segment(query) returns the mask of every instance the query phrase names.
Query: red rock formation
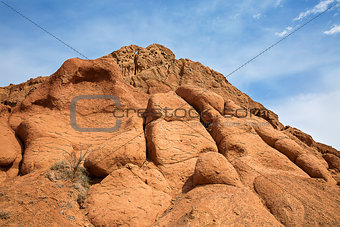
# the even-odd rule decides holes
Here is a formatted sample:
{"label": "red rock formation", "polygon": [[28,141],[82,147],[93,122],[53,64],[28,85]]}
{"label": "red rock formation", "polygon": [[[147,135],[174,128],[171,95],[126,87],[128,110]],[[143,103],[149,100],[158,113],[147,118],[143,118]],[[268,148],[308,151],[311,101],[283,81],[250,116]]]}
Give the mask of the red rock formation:
{"label": "red rock formation", "polygon": [[176,225],[193,226],[312,226],[316,225],[337,226],[340,222],[339,172],[339,151],[326,145],[315,142],[312,137],[295,128],[282,126],[276,115],[231,85],[224,76],[199,63],[184,59],[177,60],[171,50],[155,43],[146,48],[130,45],[96,60],[71,59],[66,61],[59,70],[49,77],[33,79],[23,84],[0,88],[1,102],[9,105],[0,105],[0,226],[24,224],[32,225],[95,226],[172,226]]}

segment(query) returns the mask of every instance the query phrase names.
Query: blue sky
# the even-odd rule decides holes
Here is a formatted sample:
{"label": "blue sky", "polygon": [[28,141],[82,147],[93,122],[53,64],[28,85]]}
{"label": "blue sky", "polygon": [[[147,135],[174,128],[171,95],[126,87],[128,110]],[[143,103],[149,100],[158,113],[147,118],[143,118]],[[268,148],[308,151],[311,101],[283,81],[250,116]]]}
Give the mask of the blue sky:
{"label": "blue sky", "polygon": [[[292,30],[339,0],[252,0],[238,1],[208,0],[168,1],[162,0],[146,1],[111,1],[103,0],[99,1],[77,0],[73,1],[7,0],[7,3],[91,59],[101,57],[125,45],[135,44],[145,47],[153,43],[159,43],[168,47],[175,53],[177,58],[188,58],[201,63],[226,75]],[[340,149],[340,123],[339,118],[340,104],[340,4],[228,78],[231,83],[256,100],[278,113],[282,122],[299,128],[313,135],[315,139]],[[6,86],[11,83],[21,83],[33,77],[50,75],[57,70],[66,59],[80,56],[9,9],[0,2],[0,86]]]}

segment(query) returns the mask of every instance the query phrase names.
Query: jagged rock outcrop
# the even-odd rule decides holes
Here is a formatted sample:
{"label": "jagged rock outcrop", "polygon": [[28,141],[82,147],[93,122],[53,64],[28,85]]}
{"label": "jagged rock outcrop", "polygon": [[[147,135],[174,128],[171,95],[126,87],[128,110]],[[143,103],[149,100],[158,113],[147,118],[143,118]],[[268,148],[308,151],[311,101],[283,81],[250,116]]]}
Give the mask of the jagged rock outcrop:
{"label": "jagged rock outcrop", "polygon": [[167,48],[158,44],[153,44],[145,48],[133,45],[122,48],[104,57],[113,58],[120,68],[125,82],[132,85],[139,90],[150,94],[167,92],[172,90],[176,90],[179,86],[192,85],[210,90],[223,97],[225,100],[230,99],[240,106],[254,110],[259,109],[264,111],[257,112],[257,114],[268,120],[274,127],[281,129],[283,126],[278,120],[278,116],[269,110],[267,112],[263,105],[254,101],[248,96],[237,89],[228,82],[223,75],[205,66],[198,62],[194,62],[188,59],[175,59],[175,55]]}
{"label": "jagged rock outcrop", "polygon": [[43,82],[47,80],[47,77],[38,77],[36,78],[32,78],[26,82],[21,84],[15,85],[12,84],[7,87],[0,87],[0,104],[8,105],[13,107],[24,100],[25,98],[40,86]]}
{"label": "jagged rock outcrop", "polygon": [[[281,125],[276,115],[231,85],[224,76],[199,63],[186,59],[176,59],[172,51],[158,44],[154,44],[144,48],[133,45],[125,47],[99,59],[91,60],[69,59],[51,76],[38,79],[0,89],[5,105],[0,105],[0,183],[0,225],[18,225],[23,222],[38,225],[92,226],[116,226],[120,225],[147,226],[230,226],[336,226],[340,224],[339,171],[340,152],[329,146],[315,142],[312,137],[295,128]],[[84,160],[78,158],[85,154]]]}

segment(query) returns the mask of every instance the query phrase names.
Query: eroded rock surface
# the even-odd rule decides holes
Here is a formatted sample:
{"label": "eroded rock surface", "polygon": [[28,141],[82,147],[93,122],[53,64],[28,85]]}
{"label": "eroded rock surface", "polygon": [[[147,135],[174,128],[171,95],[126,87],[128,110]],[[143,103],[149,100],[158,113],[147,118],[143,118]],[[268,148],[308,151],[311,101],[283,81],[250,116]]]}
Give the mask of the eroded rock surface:
{"label": "eroded rock surface", "polygon": [[159,219],[154,226],[282,226],[263,205],[259,198],[248,189],[225,185],[217,184],[197,187],[190,191],[182,198],[177,200]]}
{"label": "eroded rock surface", "polygon": [[51,182],[46,176],[46,172],[36,172],[24,176],[20,176],[6,181],[0,184],[0,226],[21,226],[28,223],[33,226],[84,226],[88,227],[93,226],[86,217],[80,208],[77,199],[78,192],[74,185],[69,182],[69,181],[62,184]]}
{"label": "eroded rock surface", "polygon": [[196,164],[193,180],[194,185],[213,184],[224,184],[238,186],[243,186],[239,178],[238,174],[232,165],[228,161],[224,156],[219,153],[213,152],[208,152],[200,154]]}
{"label": "eroded rock surface", "polygon": [[19,141],[16,137],[14,131],[9,127],[8,120],[10,113],[11,107],[0,104],[0,162],[0,183],[9,177],[9,178],[17,176],[19,173],[19,166],[22,159],[21,146]]}
{"label": "eroded rock surface", "polygon": [[[49,77],[34,79],[20,85],[13,85],[0,89],[0,94],[5,105],[0,105],[0,226],[26,224],[32,225],[97,226],[302,226],[336,226],[340,223],[338,211],[340,207],[339,188],[339,151],[329,146],[315,142],[311,136],[289,126],[283,127],[276,115],[231,85],[223,75],[199,63],[186,59],[176,59],[171,50],[157,43],[144,48],[134,45],[125,47],[99,59],[91,60],[71,59],[66,61],[59,70]],[[81,185],[74,181],[81,178]]]}
{"label": "eroded rock surface", "polygon": [[277,219],[286,226],[313,226],[317,225],[322,226],[334,226],[338,225],[340,217],[338,210],[339,204],[339,188],[333,187],[326,187],[324,183],[315,179],[286,176],[271,175],[256,177],[255,184],[255,188],[258,194],[265,200],[265,204]]}
{"label": "eroded rock surface", "polygon": [[201,153],[211,151],[217,152],[216,144],[200,122],[194,121],[182,122],[184,121],[174,121],[168,122],[160,119],[155,121],[154,121],[146,126],[146,134],[147,136],[149,157],[157,164],[172,164],[193,158],[197,158],[198,154]]}
{"label": "eroded rock surface", "polygon": [[[87,201],[89,208],[89,218],[95,226],[117,226],[121,225],[140,226],[149,226],[153,224],[160,214],[162,214],[170,204],[171,196],[147,183],[153,180],[154,176],[146,175],[148,174],[136,166],[130,165],[114,171],[99,184],[92,187],[89,193],[89,197]],[[156,185],[165,182],[165,178],[160,178]]]}
{"label": "eroded rock surface", "polygon": [[[96,176],[104,177],[112,171],[129,163],[140,165],[145,161],[146,155],[143,128],[143,119],[134,115],[129,117],[124,111],[120,126],[116,131],[108,132],[84,131],[78,130],[75,126],[81,129],[113,128],[119,123],[112,116],[112,109],[117,108],[139,108],[147,102],[146,96],[138,95],[128,86],[123,83],[118,67],[113,60],[103,58],[89,61],[77,59],[71,59],[65,62],[60,69],[31,94],[18,106],[14,110],[10,117],[10,124],[17,134],[23,141],[26,147],[22,165],[22,172],[26,174],[36,169],[46,169],[58,160],[65,159],[65,151],[69,153],[79,153],[79,146],[83,144],[93,145],[92,150],[85,163],[91,173]],[[77,103],[75,111],[70,110],[71,101],[76,97],[81,97]],[[75,122],[70,124],[71,113],[75,116]],[[119,103],[111,99],[106,96],[119,98]],[[99,95],[107,95],[102,97]]]}

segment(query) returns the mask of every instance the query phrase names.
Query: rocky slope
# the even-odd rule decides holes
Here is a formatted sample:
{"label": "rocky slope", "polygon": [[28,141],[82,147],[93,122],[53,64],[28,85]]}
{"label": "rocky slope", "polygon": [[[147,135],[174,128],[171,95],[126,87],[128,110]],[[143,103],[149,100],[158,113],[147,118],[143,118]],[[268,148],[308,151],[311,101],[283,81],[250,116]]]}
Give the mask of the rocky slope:
{"label": "rocky slope", "polygon": [[278,116],[231,85],[223,75],[199,63],[186,59],[175,59],[175,55],[164,46],[154,44],[144,48],[132,45],[95,60],[68,59],[52,76],[34,79],[22,84],[1,88],[0,121],[0,226],[9,226],[26,224],[60,226],[172,226],[312,226],[316,225],[335,226],[340,225],[340,195],[339,186],[340,152],[329,146],[315,142],[312,137],[295,128],[284,126],[278,121]]}

